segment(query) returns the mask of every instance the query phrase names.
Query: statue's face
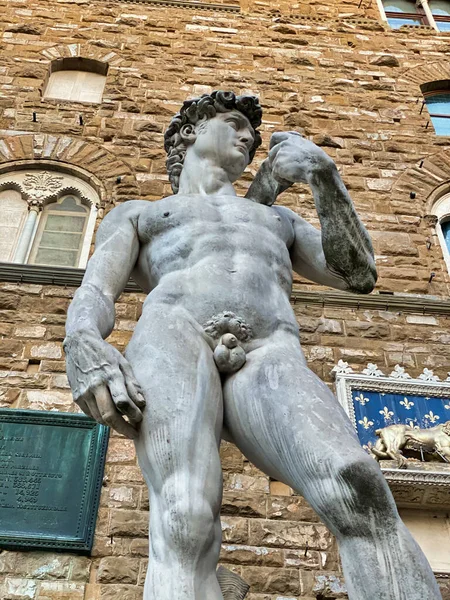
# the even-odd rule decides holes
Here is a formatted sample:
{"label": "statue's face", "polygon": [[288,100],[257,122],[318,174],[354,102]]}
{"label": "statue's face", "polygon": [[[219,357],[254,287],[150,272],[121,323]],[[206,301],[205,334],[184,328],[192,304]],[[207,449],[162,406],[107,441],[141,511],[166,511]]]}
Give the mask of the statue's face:
{"label": "statue's face", "polygon": [[201,122],[195,128],[196,137],[194,147],[196,154],[201,158],[207,158],[217,165],[225,169],[231,181],[238,179],[250,162],[249,154],[255,139],[254,131],[248,119],[236,109],[225,113],[219,113],[214,117]]}

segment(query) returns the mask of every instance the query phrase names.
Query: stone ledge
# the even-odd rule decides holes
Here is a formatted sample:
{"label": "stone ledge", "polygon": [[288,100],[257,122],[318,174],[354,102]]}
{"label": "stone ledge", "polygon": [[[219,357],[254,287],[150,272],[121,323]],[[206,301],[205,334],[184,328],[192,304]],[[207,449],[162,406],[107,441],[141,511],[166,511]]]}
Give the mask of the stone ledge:
{"label": "stone ledge", "polygon": [[[297,304],[331,306],[343,308],[369,309],[391,311],[398,311],[422,314],[450,315],[450,302],[436,297],[429,297],[406,295],[387,295],[381,294],[359,295],[344,292],[326,291],[306,291],[294,289],[291,296],[293,304]],[[71,287],[78,287],[81,283],[85,270],[73,268],[36,265],[25,265],[0,262],[0,282],[22,283]],[[141,288],[133,281],[129,280],[124,292],[142,292]]]}
{"label": "stone ledge", "polygon": [[179,7],[183,8],[204,10],[211,11],[217,11],[239,13],[240,11],[240,7],[235,5],[217,4],[211,4],[202,2],[198,2],[179,0],[122,0],[123,2],[132,3],[136,3],[153,4],[162,6]]}
{"label": "stone ledge", "polygon": [[[10,263],[0,263],[0,282],[23,283],[31,284],[52,285],[67,287],[78,287],[81,283],[85,270],[76,268],[47,266],[41,265],[29,265]],[[130,292],[142,292],[141,288],[134,282],[130,280],[126,286],[125,291]]]}
{"label": "stone ledge", "polygon": [[306,291],[293,289],[291,298],[294,304],[298,303],[319,305],[326,306],[336,306],[342,308],[372,309],[377,310],[411,312],[411,313],[430,314],[450,315],[450,301],[445,300],[435,297],[429,297],[406,295],[388,295],[380,294],[360,295],[342,292],[326,291]]}

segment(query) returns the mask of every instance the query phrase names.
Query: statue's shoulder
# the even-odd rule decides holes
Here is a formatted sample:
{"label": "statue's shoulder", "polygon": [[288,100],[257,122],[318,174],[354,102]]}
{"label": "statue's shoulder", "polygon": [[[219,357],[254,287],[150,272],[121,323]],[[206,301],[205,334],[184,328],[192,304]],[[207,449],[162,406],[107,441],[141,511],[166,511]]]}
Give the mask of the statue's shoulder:
{"label": "statue's shoulder", "polygon": [[155,202],[143,200],[128,200],[116,205],[107,215],[110,220],[138,217],[144,211],[148,210]]}

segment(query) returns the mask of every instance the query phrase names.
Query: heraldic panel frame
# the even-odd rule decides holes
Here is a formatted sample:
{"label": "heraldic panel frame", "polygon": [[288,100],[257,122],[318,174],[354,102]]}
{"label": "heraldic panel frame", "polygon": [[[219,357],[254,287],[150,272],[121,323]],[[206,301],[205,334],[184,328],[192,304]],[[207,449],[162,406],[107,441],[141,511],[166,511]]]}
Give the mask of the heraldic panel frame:
{"label": "heraldic panel frame", "polygon": [[[348,363],[341,360],[333,370],[335,377],[336,392],[338,400],[350,419],[364,449],[371,455],[373,444],[368,439],[375,439],[376,433],[391,425],[407,425],[408,431],[419,430],[428,430],[441,424],[450,423],[450,372],[447,380],[443,381],[428,368],[417,378],[413,378],[406,372],[404,367],[397,365],[392,373],[387,377],[375,364],[370,364],[360,373],[355,373]],[[446,460],[446,456],[442,456],[443,462],[415,462],[406,468],[382,466],[382,470],[390,486],[429,486],[439,488],[450,488],[450,460]],[[445,430],[450,442],[450,430],[448,426]]]}

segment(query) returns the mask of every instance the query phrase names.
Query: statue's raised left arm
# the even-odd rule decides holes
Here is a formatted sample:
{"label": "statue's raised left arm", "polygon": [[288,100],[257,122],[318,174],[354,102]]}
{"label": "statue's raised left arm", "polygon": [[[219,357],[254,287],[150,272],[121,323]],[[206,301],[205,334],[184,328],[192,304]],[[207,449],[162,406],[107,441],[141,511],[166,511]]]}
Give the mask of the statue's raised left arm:
{"label": "statue's raised left arm", "polygon": [[357,214],[351,199],[333,160],[321,149],[295,132],[273,134],[269,156],[273,176],[281,182],[298,182],[310,184],[321,225],[320,232],[300,217],[291,212],[295,235],[295,240],[291,250],[293,269],[301,275],[319,283],[340,289],[360,293],[370,293],[374,288],[377,278],[373,248],[369,235]]}

